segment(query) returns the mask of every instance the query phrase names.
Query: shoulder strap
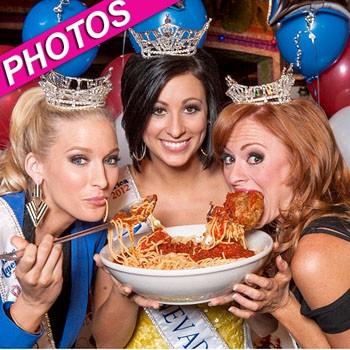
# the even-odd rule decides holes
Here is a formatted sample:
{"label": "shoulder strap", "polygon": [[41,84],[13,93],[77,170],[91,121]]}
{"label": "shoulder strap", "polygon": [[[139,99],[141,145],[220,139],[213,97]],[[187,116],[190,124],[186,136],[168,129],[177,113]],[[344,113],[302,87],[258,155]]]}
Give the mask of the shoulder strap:
{"label": "shoulder strap", "polygon": [[350,222],[344,220],[336,217],[323,217],[314,221],[309,225],[302,231],[302,235],[306,234],[321,233],[329,234],[345,240],[350,241]]}

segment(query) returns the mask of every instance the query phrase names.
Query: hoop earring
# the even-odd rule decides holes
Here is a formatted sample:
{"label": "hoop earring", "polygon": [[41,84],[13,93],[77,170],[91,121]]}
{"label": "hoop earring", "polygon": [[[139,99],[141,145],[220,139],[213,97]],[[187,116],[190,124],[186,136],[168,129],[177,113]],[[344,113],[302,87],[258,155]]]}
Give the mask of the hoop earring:
{"label": "hoop earring", "polygon": [[203,150],[203,148],[200,148],[200,149],[201,154],[205,157],[208,157],[208,153]]}
{"label": "hoop earring", "polygon": [[48,205],[43,201],[42,197],[42,193],[40,184],[35,184],[35,186],[32,195],[33,199],[25,205],[28,211],[34,226],[37,227],[40,223],[44,217],[47,212],[48,208]]}
{"label": "hoop earring", "polygon": [[146,154],[147,147],[146,147],[145,143],[142,143],[141,148],[141,154],[140,156],[138,155],[134,152],[132,153],[132,157],[137,161],[139,162],[143,160]]}

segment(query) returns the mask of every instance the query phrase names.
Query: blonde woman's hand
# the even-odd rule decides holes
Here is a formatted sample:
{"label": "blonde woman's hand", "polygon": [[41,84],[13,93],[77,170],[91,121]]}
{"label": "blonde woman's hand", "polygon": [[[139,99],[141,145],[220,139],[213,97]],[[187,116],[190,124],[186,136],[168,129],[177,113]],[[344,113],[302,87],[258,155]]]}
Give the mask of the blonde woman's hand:
{"label": "blonde woman's hand", "polygon": [[157,309],[162,305],[157,301],[152,299],[149,299],[137,294],[133,291],[131,286],[123,284],[117,280],[103,264],[99,255],[100,254],[95,254],[94,258],[95,262],[98,267],[103,269],[109,275],[113,282],[113,290],[116,292],[121,294],[141,307],[149,307]]}
{"label": "blonde woman's hand", "polygon": [[[51,307],[57,298],[61,291],[63,282],[62,269],[63,257],[61,245],[53,243],[54,238],[50,235],[45,235],[38,246],[34,244],[30,244],[22,238],[16,236],[11,240],[17,249],[24,249],[23,256],[17,260],[15,273],[21,287],[21,292],[14,305],[11,306],[11,315],[22,325],[31,323],[24,320],[25,316],[31,318],[34,325],[34,320],[39,320]],[[21,322],[19,320],[23,318]]]}

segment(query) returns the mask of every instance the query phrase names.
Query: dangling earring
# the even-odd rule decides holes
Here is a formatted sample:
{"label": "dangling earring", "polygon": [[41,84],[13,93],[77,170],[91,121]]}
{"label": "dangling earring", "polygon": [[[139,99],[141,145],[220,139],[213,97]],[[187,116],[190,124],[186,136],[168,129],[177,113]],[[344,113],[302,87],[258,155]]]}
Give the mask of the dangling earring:
{"label": "dangling earring", "polygon": [[203,150],[203,148],[200,148],[200,151],[204,157],[208,157],[208,153]]}
{"label": "dangling earring", "polygon": [[139,162],[143,160],[146,154],[146,150],[147,148],[145,144],[146,143],[142,143],[141,148],[141,154],[140,156],[136,154],[135,153],[135,152],[132,153],[132,157],[137,161],[139,161]]}
{"label": "dangling earring", "polygon": [[34,226],[37,227],[40,223],[45,215],[48,209],[48,205],[42,200],[42,195],[41,188],[40,184],[35,184],[34,190],[32,195],[33,199],[25,205],[28,211]]}

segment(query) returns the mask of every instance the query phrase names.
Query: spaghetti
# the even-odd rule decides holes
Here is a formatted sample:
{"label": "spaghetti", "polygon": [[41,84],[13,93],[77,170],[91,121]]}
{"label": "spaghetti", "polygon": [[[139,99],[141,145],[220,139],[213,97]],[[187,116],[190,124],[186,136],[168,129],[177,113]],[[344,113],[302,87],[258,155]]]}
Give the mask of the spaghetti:
{"label": "spaghetti", "polygon": [[[244,234],[246,229],[243,224],[231,221],[234,215],[237,221],[244,216],[246,223],[248,217],[244,211],[254,207],[256,212],[260,211],[260,215],[251,215],[249,225],[256,224],[262,213],[263,196],[257,192],[252,191],[248,192],[241,192],[234,196],[228,194],[223,207],[213,205],[207,219],[206,232],[204,232],[200,241],[196,242],[194,238],[172,237],[166,232],[164,227],[154,218],[152,214],[156,201],[156,196],[147,197],[142,203],[130,209],[130,213],[122,212],[117,214],[111,221],[116,230],[119,245],[117,253],[113,248],[113,230],[109,232],[108,238],[110,253],[115,262],[122,265],[152,269],[165,269],[169,270],[205,267],[228,263],[240,258],[244,258],[254,255],[253,251],[247,249]],[[146,221],[147,217],[152,227],[152,233],[144,236],[135,244],[133,228],[136,224]],[[124,227],[129,231],[130,247],[126,245],[122,237]],[[240,204],[234,203],[239,200]],[[241,201],[244,197],[246,201]]]}

